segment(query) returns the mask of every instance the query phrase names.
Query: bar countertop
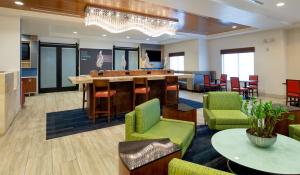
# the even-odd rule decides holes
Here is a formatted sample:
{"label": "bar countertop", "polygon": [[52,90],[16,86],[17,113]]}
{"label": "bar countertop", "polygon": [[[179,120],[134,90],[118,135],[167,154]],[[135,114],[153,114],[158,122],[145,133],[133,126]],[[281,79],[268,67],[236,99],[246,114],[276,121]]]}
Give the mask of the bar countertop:
{"label": "bar countertop", "polygon": [[150,80],[161,80],[165,79],[166,76],[168,76],[172,75],[177,76],[180,78],[193,78],[194,75],[192,74],[180,74],[176,73],[174,74],[169,74],[153,75],[149,74],[149,75],[129,76],[131,75],[121,76],[107,77],[103,76],[95,77],[91,77],[90,75],[74,76],[70,76],[68,79],[74,84],[87,84],[92,83],[94,79],[98,79],[102,80],[107,79],[111,81],[109,82],[124,82],[133,81],[133,78],[138,77],[147,77],[149,81]]}

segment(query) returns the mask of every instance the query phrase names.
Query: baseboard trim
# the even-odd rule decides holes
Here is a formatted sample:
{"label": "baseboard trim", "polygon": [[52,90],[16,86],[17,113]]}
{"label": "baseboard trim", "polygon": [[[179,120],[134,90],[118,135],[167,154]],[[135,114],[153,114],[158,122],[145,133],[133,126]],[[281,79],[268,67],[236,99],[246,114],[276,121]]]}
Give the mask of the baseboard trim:
{"label": "baseboard trim", "polygon": [[281,95],[268,93],[260,93],[259,95],[261,96],[275,98],[281,99],[285,99],[285,95]]}

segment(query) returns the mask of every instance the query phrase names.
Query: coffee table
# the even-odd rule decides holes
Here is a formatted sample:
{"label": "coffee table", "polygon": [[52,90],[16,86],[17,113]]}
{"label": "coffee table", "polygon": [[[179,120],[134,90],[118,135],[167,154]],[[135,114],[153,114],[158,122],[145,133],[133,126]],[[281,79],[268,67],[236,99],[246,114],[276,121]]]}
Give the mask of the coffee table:
{"label": "coffee table", "polygon": [[[245,129],[229,129],[216,133],[212,138],[212,144],[215,149],[222,155],[229,160],[241,165],[257,170],[269,173],[282,174],[300,174],[300,142],[288,137],[278,134],[276,143],[272,147],[268,148],[259,148],[253,145],[247,138]],[[230,166],[227,167],[231,170]]]}
{"label": "coffee table", "polygon": [[168,171],[168,163],[174,158],[181,158],[181,152],[179,146],[171,142],[167,137],[166,139],[157,139],[138,141],[128,141],[119,143],[119,155],[120,159],[119,164],[119,175],[166,175]]}
{"label": "coffee table", "polygon": [[190,121],[195,123],[195,127],[197,124],[197,109],[190,106],[186,104],[182,103],[177,103],[179,104],[175,104],[167,105],[163,106],[163,117],[166,118],[178,120]]}

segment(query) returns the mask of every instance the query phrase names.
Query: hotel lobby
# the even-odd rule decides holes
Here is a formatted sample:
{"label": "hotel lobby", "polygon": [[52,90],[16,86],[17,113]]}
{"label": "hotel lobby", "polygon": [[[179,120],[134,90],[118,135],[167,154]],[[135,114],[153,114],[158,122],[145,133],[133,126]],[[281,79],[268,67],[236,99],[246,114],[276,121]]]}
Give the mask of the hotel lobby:
{"label": "hotel lobby", "polygon": [[54,0],[1,0],[0,5],[0,156],[0,175],[180,175],[255,175],[300,174],[300,18],[298,12],[300,1],[294,0],[97,0],[90,1]]}

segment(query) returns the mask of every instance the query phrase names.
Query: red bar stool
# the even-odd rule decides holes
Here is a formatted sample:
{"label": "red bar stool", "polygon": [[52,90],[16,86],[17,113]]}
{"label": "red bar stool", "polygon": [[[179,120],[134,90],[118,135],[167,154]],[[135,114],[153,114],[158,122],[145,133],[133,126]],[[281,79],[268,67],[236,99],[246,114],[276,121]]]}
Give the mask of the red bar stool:
{"label": "red bar stool", "polygon": [[175,92],[176,96],[176,103],[178,103],[179,97],[179,91],[178,76],[166,76],[165,79],[165,104],[167,105],[169,102],[167,96],[168,98],[168,92]]}
{"label": "red bar stool", "polygon": [[[94,97],[93,95],[94,104],[94,108],[93,123],[95,123],[95,119],[97,114],[107,114],[108,116],[108,122],[110,122],[111,108],[111,100],[112,102],[111,98],[116,95],[116,90],[111,90],[109,80],[93,80],[93,91]],[[107,99],[107,110],[97,110],[97,100],[99,100],[99,101],[104,98],[105,99]]]}
{"label": "red bar stool", "polygon": [[243,94],[243,96],[247,96],[248,94],[247,95],[248,91],[248,88],[240,87],[240,84],[239,77],[230,77],[231,85],[231,91],[234,91],[240,93],[238,94]]}
{"label": "red bar stool", "polygon": [[254,94],[254,91],[256,91],[256,95],[258,96],[258,75],[249,75],[249,80],[252,80],[249,82],[249,86],[247,87],[251,93],[253,98]]}
{"label": "red bar stool", "polygon": [[145,95],[145,101],[148,101],[150,94],[150,87],[148,87],[148,79],[146,78],[133,78],[133,109],[135,108],[136,104],[136,95]]}

